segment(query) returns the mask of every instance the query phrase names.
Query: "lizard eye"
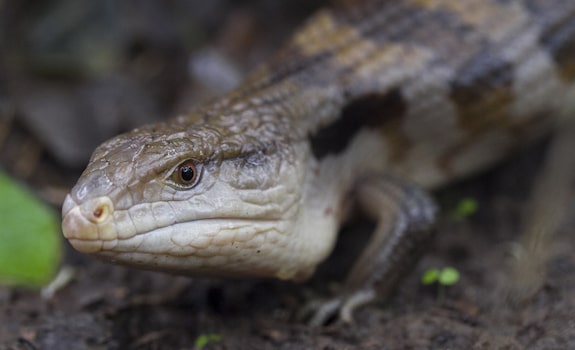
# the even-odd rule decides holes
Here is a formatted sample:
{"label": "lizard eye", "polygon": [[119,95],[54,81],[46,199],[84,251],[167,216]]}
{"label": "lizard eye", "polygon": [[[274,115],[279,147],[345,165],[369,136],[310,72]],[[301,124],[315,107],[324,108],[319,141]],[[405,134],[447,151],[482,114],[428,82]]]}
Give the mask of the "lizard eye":
{"label": "lizard eye", "polygon": [[201,169],[200,165],[193,160],[186,160],[177,166],[173,171],[169,178],[170,182],[178,189],[190,189],[194,187],[199,181],[201,173]]}

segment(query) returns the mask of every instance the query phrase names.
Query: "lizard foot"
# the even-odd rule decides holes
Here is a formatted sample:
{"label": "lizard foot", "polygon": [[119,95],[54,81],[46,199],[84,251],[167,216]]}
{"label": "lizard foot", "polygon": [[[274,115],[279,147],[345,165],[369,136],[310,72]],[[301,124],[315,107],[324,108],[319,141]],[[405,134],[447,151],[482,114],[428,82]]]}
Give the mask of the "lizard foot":
{"label": "lizard foot", "polygon": [[324,300],[314,300],[308,303],[304,307],[300,313],[300,319],[307,319],[307,323],[313,327],[319,327],[326,324],[335,317],[336,321],[340,321],[348,324],[353,323],[353,314],[355,310],[377,299],[375,289],[369,289],[359,290],[350,295],[344,295]]}

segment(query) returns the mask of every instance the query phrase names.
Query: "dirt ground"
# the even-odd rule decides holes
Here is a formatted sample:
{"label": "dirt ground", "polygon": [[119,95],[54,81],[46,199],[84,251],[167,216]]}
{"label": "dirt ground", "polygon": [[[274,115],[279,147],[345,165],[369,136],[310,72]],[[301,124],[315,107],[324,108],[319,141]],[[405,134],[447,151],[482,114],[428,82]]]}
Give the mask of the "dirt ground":
{"label": "dirt ground", "polygon": [[[299,309],[312,297],[328,296],[353,258],[353,251],[372,226],[360,220],[343,229],[340,245],[311,282],[303,285],[278,281],[243,281],[197,280],[115,266],[75,252],[66,244],[63,266],[74,268],[74,279],[48,300],[42,299],[37,291],[0,287],[0,349],[281,349],[575,349],[575,204],[572,200],[568,218],[552,241],[544,287],[525,303],[509,305],[502,290],[511,243],[519,238],[521,218],[534,177],[541,165],[546,146],[544,142],[528,148],[508,162],[488,172],[435,193],[443,209],[436,235],[417,267],[400,284],[395,294],[386,302],[359,309],[352,325],[333,323],[314,329],[295,317]],[[232,87],[245,72],[267,56],[288,33],[319,4],[271,1],[213,2],[187,1],[154,2],[150,1],[86,2],[74,0],[51,0],[40,6],[34,1],[0,1],[0,127],[10,135],[0,141],[0,158],[4,170],[31,186],[40,197],[58,207],[95,145],[108,137],[139,124],[172,115]],[[436,286],[421,286],[420,276],[427,268],[453,266],[460,270],[461,280],[441,293]],[[454,220],[448,213],[461,198],[473,198],[480,204],[477,212],[464,220]],[[101,36],[101,28],[108,28],[115,35]],[[91,46],[82,46],[89,38]]]}

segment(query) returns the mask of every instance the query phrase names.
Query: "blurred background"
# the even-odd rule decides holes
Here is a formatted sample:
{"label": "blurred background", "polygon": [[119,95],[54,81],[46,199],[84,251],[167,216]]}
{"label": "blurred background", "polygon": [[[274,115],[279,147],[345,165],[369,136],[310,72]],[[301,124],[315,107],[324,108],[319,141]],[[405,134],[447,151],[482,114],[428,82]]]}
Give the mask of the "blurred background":
{"label": "blurred background", "polygon": [[172,117],[235,87],[247,71],[272,53],[302,19],[319,6],[322,2],[294,1],[279,1],[171,0],[165,1],[143,0],[50,0],[46,1],[20,0],[2,0],[0,4],[0,163],[4,171],[32,186],[47,201],[57,206],[87,161],[94,148],[104,140],[142,124]]}

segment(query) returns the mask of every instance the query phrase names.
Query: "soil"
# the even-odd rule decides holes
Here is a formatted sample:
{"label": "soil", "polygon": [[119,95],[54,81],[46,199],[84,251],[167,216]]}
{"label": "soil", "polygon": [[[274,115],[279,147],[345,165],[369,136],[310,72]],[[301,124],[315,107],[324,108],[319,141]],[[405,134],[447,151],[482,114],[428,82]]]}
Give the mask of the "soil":
{"label": "soil", "polygon": [[[402,280],[391,299],[359,309],[352,324],[331,323],[314,329],[296,316],[309,299],[331,295],[354,256],[354,251],[373,226],[360,219],[343,228],[339,247],[308,284],[298,284],[272,280],[198,280],[112,265],[77,253],[63,240],[66,252],[61,265],[73,268],[74,278],[49,299],[43,299],[37,290],[0,287],[0,349],[386,349],[575,349],[575,242],[571,233],[575,227],[575,206],[571,204],[568,217],[549,248],[543,287],[522,303],[510,303],[504,291],[511,242],[519,240],[522,220],[531,187],[547,147],[544,142],[525,149],[504,165],[435,193],[442,210],[435,238],[413,271]],[[294,26],[316,8],[304,2],[238,2],[214,1],[212,5],[194,7],[184,1],[140,3],[118,1],[120,16],[132,15],[117,33],[122,39],[99,38],[116,58],[99,68],[85,67],[83,57],[68,57],[64,70],[50,58],[33,61],[38,52],[19,44],[40,36],[39,23],[50,23],[60,29],[54,20],[75,3],[82,3],[95,26],[106,26],[108,12],[83,2],[54,0],[41,7],[31,1],[7,1],[0,4],[0,34],[9,26],[14,29],[10,38],[3,35],[0,78],[0,115],[11,121],[0,125],[11,136],[0,139],[0,157],[5,170],[32,187],[40,197],[58,206],[86,161],[92,144],[141,123],[171,115],[226,89],[229,84],[208,74],[208,85],[189,67],[197,63],[193,57],[210,52],[235,64],[221,63],[216,70],[240,76],[269,54]],[[460,282],[450,287],[423,286],[419,279],[426,269],[453,265],[461,274]],[[68,133],[32,127],[35,114],[63,126],[62,114],[76,117]],[[458,221],[449,214],[462,198],[472,198],[479,203],[478,212]],[[114,119],[97,127],[78,128],[95,119],[101,122],[112,110]],[[187,22],[185,33],[194,32],[186,37],[175,29]],[[36,152],[20,153],[24,144]],[[93,31],[79,32],[79,41]],[[61,151],[70,147],[78,150],[77,154]],[[19,168],[14,159],[27,159]],[[134,118],[135,114],[148,116],[143,120]],[[101,104],[109,104],[107,109],[93,107]],[[62,145],[51,138],[70,142]],[[89,128],[92,136],[83,134]]]}

